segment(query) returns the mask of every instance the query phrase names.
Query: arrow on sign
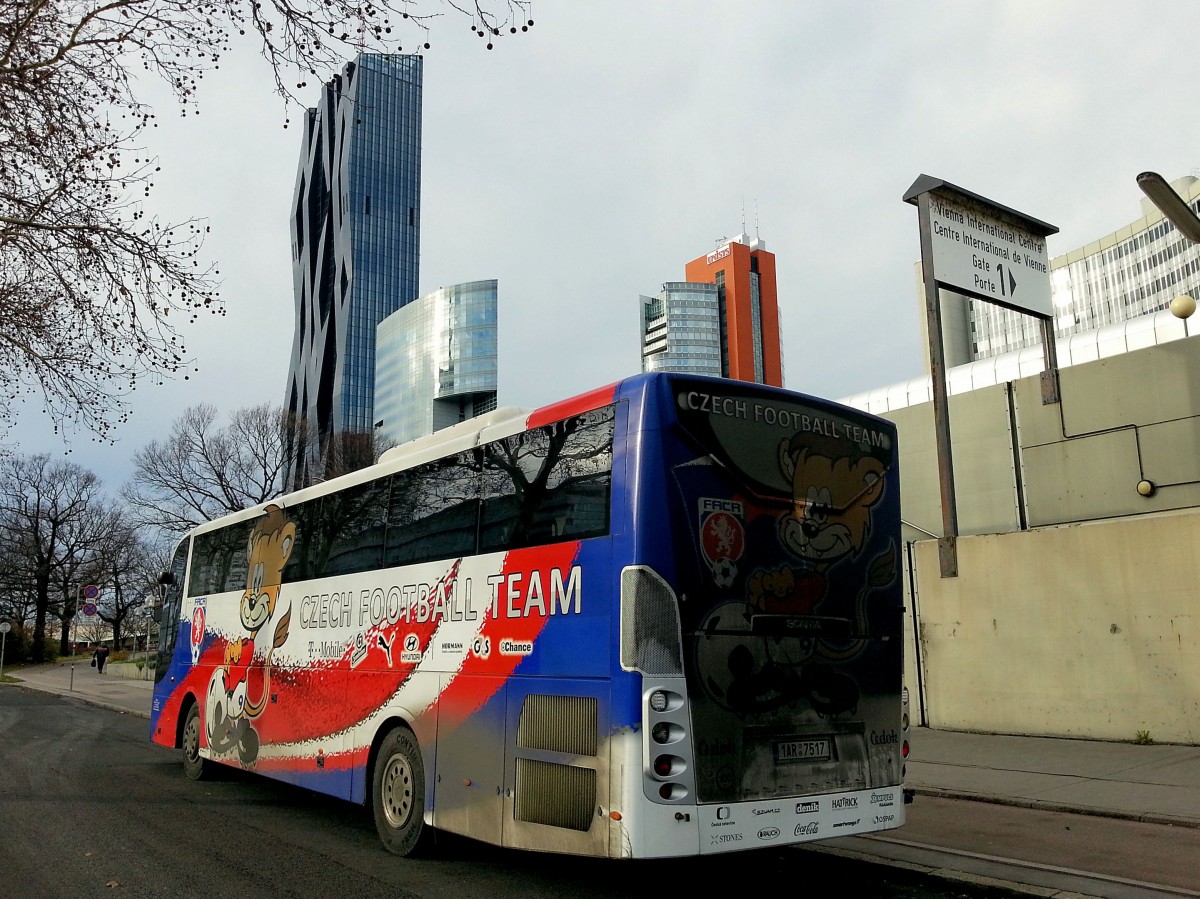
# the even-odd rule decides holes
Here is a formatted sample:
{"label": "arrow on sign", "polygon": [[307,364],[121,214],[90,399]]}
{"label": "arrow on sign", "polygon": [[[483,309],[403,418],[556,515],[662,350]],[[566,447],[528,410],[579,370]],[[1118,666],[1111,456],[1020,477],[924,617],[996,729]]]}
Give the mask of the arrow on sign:
{"label": "arrow on sign", "polygon": [[1007,273],[1008,279],[1008,290],[1006,295],[1005,288],[1005,270],[1003,265],[997,265],[997,271],[999,276],[1002,296],[1008,295],[1010,296],[1015,294],[1016,286],[1016,282],[1010,267]]}

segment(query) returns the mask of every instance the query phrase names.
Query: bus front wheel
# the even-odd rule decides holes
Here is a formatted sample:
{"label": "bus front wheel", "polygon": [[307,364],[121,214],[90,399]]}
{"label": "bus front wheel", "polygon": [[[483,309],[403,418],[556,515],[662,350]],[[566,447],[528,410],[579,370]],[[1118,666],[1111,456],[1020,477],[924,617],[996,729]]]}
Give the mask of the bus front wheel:
{"label": "bus front wheel", "polygon": [[200,754],[200,742],[201,726],[199,709],[197,704],[193,703],[189,708],[185,721],[182,738],[183,750],[183,765],[186,776],[193,780],[202,780],[208,772],[209,763]]}
{"label": "bus front wheel", "polygon": [[429,850],[431,834],[424,824],[425,779],[419,746],[413,734],[406,728],[398,727],[388,733],[380,745],[373,772],[373,812],[377,831],[383,844],[388,851],[401,856],[420,855]]}

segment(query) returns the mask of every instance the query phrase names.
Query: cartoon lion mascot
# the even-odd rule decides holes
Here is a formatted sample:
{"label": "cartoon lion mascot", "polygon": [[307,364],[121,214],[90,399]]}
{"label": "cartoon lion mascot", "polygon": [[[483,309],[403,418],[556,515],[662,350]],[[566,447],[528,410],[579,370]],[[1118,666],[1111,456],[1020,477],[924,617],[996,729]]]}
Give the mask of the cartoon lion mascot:
{"label": "cartoon lion mascot", "polygon": [[[861,693],[856,680],[839,664],[855,658],[866,646],[868,603],[871,592],[894,581],[897,559],[896,546],[890,546],[863,567],[864,578],[855,594],[841,592],[836,609],[820,608],[829,595],[827,573],[832,566],[860,555],[869,540],[872,510],[885,493],[886,463],[863,446],[808,431],[781,441],[776,452],[779,469],[790,488],[790,502],[776,522],[776,536],[794,562],[756,571],[748,577],[745,601],[732,600],[713,609],[702,626],[706,635],[697,648],[707,673],[705,685],[712,698],[739,716],[759,715],[796,702],[806,702],[818,715],[831,716],[855,709]],[[739,631],[752,632],[755,615],[803,616],[822,615],[831,623],[840,619],[850,625],[845,640],[825,632],[808,638],[784,641],[741,640]]]}
{"label": "cartoon lion mascot", "polygon": [[883,494],[885,468],[881,461],[851,444],[806,433],[781,442],[778,448],[778,465],[793,489],[790,510],[779,519],[778,534],[781,544],[803,563],[799,569],[791,566],[754,573],[749,582],[748,601],[760,612],[787,614],[810,614],[826,595],[825,572],[831,565],[860,551],[870,531],[871,509]]}
{"label": "cartoon lion mascot", "polygon": [[206,729],[209,745],[214,753],[223,754],[237,750],[240,760],[247,765],[253,764],[258,755],[259,737],[250,723],[264,712],[269,696],[272,655],[287,641],[290,619],[290,608],[278,619],[270,647],[261,663],[263,667],[262,690],[257,700],[250,700],[248,678],[255,655],[255,643],[259,633],[274,616],[284,567],[294,547],[297,529],[278,506],[271,504],[254,524],[247,542],[247,584],[240,601],[240,621],[250,636],[230,640],[226,643],[223,663],[214,673],[208,688],[206,706]]}

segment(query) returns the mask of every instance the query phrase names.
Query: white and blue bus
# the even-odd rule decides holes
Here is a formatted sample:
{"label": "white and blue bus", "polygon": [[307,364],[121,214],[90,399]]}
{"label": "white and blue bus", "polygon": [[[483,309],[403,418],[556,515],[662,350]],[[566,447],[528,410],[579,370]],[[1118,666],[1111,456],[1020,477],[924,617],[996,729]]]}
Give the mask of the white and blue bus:
{"label": "white and blue bus", "polygon": [[537,411],[500,410],[392,450],[371,467],[198,527],[179,544],[167,582],[151,724],[153,741],[183,750],[184,769],[198,779],[215,763],[232,765],[369,806],[385,847],[403,856],[426,847],[433,831],[442,830],[509,847],[621,858],[697,855],[882,830],[902,825],[906,715],[902,710],[902,593],[899,554],[900,507],[895,426],[880,418],[793,392],[730,380],[644,374]]}

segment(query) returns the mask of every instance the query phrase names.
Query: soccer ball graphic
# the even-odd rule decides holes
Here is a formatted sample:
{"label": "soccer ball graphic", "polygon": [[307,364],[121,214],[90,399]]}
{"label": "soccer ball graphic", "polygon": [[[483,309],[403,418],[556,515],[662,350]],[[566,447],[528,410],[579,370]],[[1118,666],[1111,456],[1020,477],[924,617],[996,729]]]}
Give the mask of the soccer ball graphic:
{"label": "soccer ball graphic", "polygon": [[731,559],[725,558],[720,558],[715,561],[712,566],[712,572],[714,581],[719,587],[726,588],[732,585],[737,574],[737,566]]}

